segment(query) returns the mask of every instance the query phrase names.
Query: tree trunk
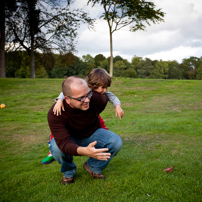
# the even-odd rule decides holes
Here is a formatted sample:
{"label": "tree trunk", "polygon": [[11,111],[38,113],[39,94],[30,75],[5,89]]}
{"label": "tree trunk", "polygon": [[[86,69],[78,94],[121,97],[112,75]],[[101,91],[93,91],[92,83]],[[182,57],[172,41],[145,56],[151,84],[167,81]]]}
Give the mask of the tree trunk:
{"label": "tree trunk", "polygon": [[110,73],[109,73],[112,78],[113,75],[113,45],[112,34],[111,27],[109,27],[110,37]]}
{"label": "tree trunk", "polygon": [[31,78],[35,78],[35,62],[34,47],[34,36],[31,36],[31,50],[30,57],[31,71]]}
{"label": "tree trunk", "polygon": [[0,14],[0,63],[1,77],[4,78],[6,77],[5,60],[5,8],[4,10],[5,6],[6,5],[1,5]]}

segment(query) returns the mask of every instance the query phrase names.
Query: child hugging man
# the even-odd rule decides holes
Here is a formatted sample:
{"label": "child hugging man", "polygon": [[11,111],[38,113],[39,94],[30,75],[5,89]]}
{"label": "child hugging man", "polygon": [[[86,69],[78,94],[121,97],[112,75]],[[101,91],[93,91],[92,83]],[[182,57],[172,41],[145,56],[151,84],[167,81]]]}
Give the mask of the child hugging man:
{"label": "child hugging man", "polygon": [[[121,120],[124,115],[124,112],[122,108],[121,107],[121,103],[119,99],[112,93],[108,91],[108,87],[112,86],[111,85],[111,78],[109,74],[108,74],[106,70],[100,68],[96,68],[95,70],[94,68],[86,78],[86,81],[90,89],[91,87],[92,91],[95,91],[101,94],[106,94],[110,103],[112,103],[115,108],[115,116],[119,115],[118,116]],[[56,103],[53,109],[54,114],[58,116],[59,114],[60,116],[63,110],[64,112],[64,107],[63,103],[64,97],[63,93],[61,92],[59,96],[55,99],[56,101]],[[41,161],[42,164],[50,164],[54,159],[50,151],[49,152],[48,156]],[[100,123],[100,127],[105,129],[108,130],[108,128],[106,127],[104,122],[100,115],[99,117]],[[51,133],[49,144],[53,137],[53,135]]]}

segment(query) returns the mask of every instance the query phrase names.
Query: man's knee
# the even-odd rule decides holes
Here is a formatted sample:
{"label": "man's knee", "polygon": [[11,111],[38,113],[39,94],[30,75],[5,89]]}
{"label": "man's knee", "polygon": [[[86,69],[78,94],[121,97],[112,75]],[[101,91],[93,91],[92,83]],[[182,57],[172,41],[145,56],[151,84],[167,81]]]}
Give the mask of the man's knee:
{"label": "man's knee", "polygon": [[116,152],[119,152],[121,150],[122,146],[122,140],[119,136],[119,138],[116,142],[115,144],[115,148]]}
{"label": "man's knee", "polygon": [[63,154],[59,148],[58,147],[54,139],[53,139],[50,144],[50,145],[49,149],[55,160],[56,160],[60,163],[61,163],[60,160],[62,158]]}
{"label": "man's knee", "polygon": [[116,153],[117,153],[121,150],[122,146],[122,140],[119,136],[115,134],[114,136],[113,134],[113,138],[111,138],[109,145],[110,148],[108,149],[110,149]]}

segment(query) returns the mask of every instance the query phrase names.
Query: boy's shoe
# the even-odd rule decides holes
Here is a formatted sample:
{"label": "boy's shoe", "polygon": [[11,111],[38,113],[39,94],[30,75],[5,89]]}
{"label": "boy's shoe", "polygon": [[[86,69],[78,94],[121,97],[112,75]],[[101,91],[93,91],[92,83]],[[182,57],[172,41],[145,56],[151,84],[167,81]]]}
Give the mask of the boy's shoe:
{"label": "boy's shoe", "polygon": [[95,179],[101,179],[105,180],[106,178],[104,175],[95,173],[91,171],[88,165],[87,166],[87,162],[85,162],[83,166],[85,170],[89,173],[90,173],[91,176]]}
{"label": "boy's shoe", "polygon": [[55,160],[53,157],[54,156],[48,156],[42,160],[41,163],[44,164],[49,164]]}

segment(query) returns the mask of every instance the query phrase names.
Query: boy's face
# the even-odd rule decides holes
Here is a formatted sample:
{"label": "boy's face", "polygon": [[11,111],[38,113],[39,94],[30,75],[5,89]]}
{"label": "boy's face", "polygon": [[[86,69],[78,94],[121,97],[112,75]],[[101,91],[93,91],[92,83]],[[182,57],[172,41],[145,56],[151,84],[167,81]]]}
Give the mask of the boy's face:
{"label": "boy's face", "polygon": [[103,94],[107,91],[107,87],[100,86],[97,88],[93,90],[97,92],[99,92],[97,93]]}

